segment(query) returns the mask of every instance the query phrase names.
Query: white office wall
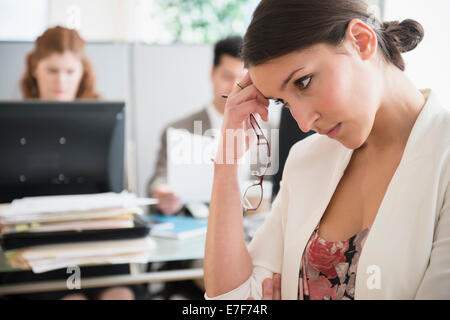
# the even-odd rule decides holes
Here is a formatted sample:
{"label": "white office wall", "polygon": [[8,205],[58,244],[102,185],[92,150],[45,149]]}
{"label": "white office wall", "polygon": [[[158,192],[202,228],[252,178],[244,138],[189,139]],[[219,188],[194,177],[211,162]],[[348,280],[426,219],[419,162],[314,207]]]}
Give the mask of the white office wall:
{"label": "white office wall", "polygon": [[414,50],[403,55],[407,64],[406,72],[415,84],[420,88],[433,88],[438,94],[442,103],[450,109],[450,43],[446,28],[446,24],[450,19],[450,1],[446,0],[432,0],[428,1],[418,0],[385,0],[385,20],[387,21],[411,18],[416,20],[422,24],[425,30],[425,37],[422,43]]}
{"label": "white office wall", "polygon": [[136,10],[140,8],[136,7],[136,0],[0,0],[0,40],[7,41],[33,41],[49,27],[60,25],[78,30],[85,40],[89,41],[114,42],[133,42],[136,38]]}
{"label": "white office wall", "polygon": [[133,84],[134,108],[134,130],[136,137],[137,174],[138,193],[144,195],[146,185],[154,169],[160,145],[160,138],[163,128],[169,123],[200,109],[212,100],[212,88],[210,82],[210,73],[212,65],[213,49],[211,45],[201,45],[197,46],[183,45],[159,46],[137,45],[134,50]]}
{"label": "white office wall", "polygon": [[134,0],[129,0],[48,0],[48,26],[60,25],[77,29],[84,38],[88,41],[126,41],[134,38],[134,26],[133,22],[134,8]]}
{"label": "white office wall", "polygon": [[33,40],[45,30],[47,26],[48,14],[48,5],[47,0],[0,0],[0,39],[5,40],[12,40],[16,41]]}

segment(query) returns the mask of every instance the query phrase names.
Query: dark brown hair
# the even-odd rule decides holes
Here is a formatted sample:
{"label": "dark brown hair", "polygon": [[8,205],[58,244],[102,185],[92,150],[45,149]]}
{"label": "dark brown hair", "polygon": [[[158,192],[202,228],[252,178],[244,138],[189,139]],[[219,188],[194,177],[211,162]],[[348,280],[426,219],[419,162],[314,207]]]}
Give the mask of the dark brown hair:
{"label": "dark brown hair", "polygon": [[223,55],[228,55],[232,57],[240,59],[240,56],[242,48],[242,42],[243,40],[241,36],[231,36],[217,42],[214,47],[214,66],[216,67],[221,64],[221,59]]}
{"label": "dark brown hair", "polygon": [[85,42],[80,36],[76,30],[65,28],[60,26],[56,26],[47,30],[36,40],[34,50],[26,57],[26,70],[21,82],[21,87],[24,98],[39,98],[38,84],[36,79],[33,74],[40,60],[44,59],[54,53],[62,53],[69,51],[79,56],[83,66],[83,73],[76,97],[77,98],[96,99],[100,97],[95,90],[95,79],[92,67],[84,52]]}
{"label": "dark brown hair", "polygon": [[262,0],[256,9],[244,39],[242,56],[247,66],[255,66],[267,62],[267,61],[318,43],[325,43],[338,46],[344,38],[349,22],[353,19],[359,19],[370,26],[376,34],[380,50],[387,61],[393,64],[403,71],[406,65],[400,53],[413,50],[421,41],[424,36],[424,30],[420,23],[410,19],[402,21],[386,22],[382,23],[370,12],[368,4],[363,0]]}

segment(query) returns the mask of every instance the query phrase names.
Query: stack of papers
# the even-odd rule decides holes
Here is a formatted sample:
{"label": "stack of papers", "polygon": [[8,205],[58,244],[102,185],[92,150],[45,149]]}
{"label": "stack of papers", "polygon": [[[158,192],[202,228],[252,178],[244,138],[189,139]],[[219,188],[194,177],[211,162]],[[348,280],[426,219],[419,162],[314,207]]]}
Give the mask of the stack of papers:
{"label": "stack of papers", "polygon": [[138,217],[142,210],[139,206],[158,203],[153,199],[139,199],[135,195],[124,192],[119,194],[111,193],[84,195],[39,197],[14,200],[8,208],[0,213],[0,231],[2,235],[1,244],[12,265],[20,268],[31,269],[36,273],[59,269],[75,265],[110,264],[144,262],[148,260],[149,250],[154,247],[154,243],[149,237],[149,227]]}
{"label": "stack of papers", "polygon": [[34,273],[40,273],[74,266],[104,264],[145,263],[148,261],[151,250],[156,247],[155,241],[147,237],[141,239],[127,240],[115,240],[64,244],[56,245],[38,246],[7,252],[6,255],[10,261],[12,266],[23,269],[32,269]]}
{"label": "stack of papers", "polygon": [[100,229],[133,227],[133,214],[142,212],[140,208],[131,208],[127,209],[115,208],[109,209],[98,209],[87,211],[73,211],[49,213],[42,213],[22,215],[12,216],[5,216],[0,218],[1,228],[2,234],[25,232],[38,232],[74,230],[78,231],[92,229]]}
{"label": "stack of papers", "polygon": [[8,208],[0,213],[0,217],[4,219],[13,219],[19,217],[27,217],[55,213],[59,214],[73,211],[77,212],[84,211],[90,211],[98,209],[105,210],[103,209],[121,208],[123,209],[136,206],[157,204],[157,199],[139,198],[125,191],[119,194],[113,193],[109,193],[82,195],[56,196],[33,197],[14,200]]}

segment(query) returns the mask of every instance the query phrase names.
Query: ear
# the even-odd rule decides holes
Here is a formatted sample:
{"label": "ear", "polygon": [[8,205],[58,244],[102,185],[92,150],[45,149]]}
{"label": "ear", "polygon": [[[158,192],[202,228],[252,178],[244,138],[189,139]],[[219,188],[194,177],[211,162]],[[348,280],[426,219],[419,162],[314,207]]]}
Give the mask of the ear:
{"label": "ear", "polygon": [[346,35],[347,39],[357,51],[360,56],[363,60],[368,60],[374,56],[377,50],[377,38],[375,32],[365,23],[358,19],[353,19],[349,24],[347,28]]}

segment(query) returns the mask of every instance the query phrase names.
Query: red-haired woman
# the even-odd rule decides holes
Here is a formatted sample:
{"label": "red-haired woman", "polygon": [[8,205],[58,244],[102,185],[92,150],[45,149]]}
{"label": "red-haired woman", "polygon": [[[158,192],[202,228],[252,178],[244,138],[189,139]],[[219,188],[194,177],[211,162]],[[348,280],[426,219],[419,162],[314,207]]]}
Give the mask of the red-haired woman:
{"label": "red-haired woman", "polygon": [[69,101],[76,99],[96,99],[100,96],[95,92],[95,77],[90,63],[84,52],[85,42],[75,30],[58,26],[47,30],[36,40],[34,50],[26,57],[26,71],[21,82],[21,87],[24,98],[33,98],[46,100]]}
{"label": "red-haired woman", "polygon": [[[27,99],[39,99],[53,101],[72,101],[76,99],[98,99],[99,97],[95,89],[95,79],[92,67],[84,52],[85,42],[75,30],[57,26],[47,30],[36,40],[34,50],[26,57],[26,71],[21,82],[23,97]],[[62,293],[63,299],[82,299],[117,300],[131,300],[135,298],[133,291],[126,287],[116,287],[114,288],[83,290],[73,294]],[[44,294],[40,298],[49,297]]]}

